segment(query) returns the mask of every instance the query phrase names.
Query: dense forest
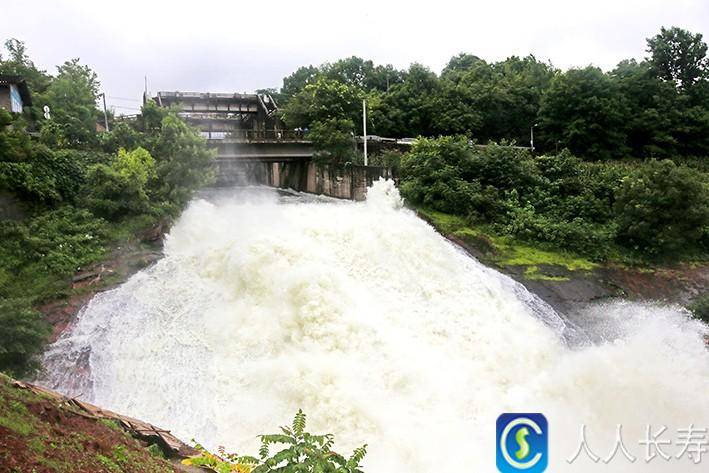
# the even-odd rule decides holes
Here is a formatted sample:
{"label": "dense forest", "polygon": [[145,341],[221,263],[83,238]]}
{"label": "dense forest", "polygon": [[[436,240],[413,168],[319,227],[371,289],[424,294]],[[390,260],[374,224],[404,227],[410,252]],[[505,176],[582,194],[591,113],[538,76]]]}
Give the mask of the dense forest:
{"label": "dense forest", "polygon": [[[420,137],[408,153],[385,152],[369,161],[398,168],[402,193],[412,205],[466,217],[476,228],[557,249],[566,249],[600,261],[612,259],[630,262],[705,258],[709,243],[709,164],[709,61],[703,36],[673,26],[647,40],[647,58],[624,60],[607,73],[593,66],[562,71],[529,55],[491,63],[471,54],[455,55],[439,75],[417,63],[402,71],[355,57],[317,66],[302,67],[284,79],[282,89],[270,91],[281,101],[283,118],[290,126],[308,129],[323,163],[361,163],[351,144],[352,134],[361,132],[363,98],[368,102],[368,133],[394,137]],[[529,149],[532,130],[534,134],[534,150]]]}
{"label": "dense forest", "polygon": [[567,149],[577,156],[590,160],[709,155],[709,88],[707,46],[700,35],[677,28],[663,28],[659,34],[647,40],[648,57],[641,61],[630,59],[622,61],[611,71],[605,72],[594,66],[561,71],[531,55],[523,58],[513,56],[493,64],[469,53],[452,57],[439,76],[421,64],[412,64],[406,71],[354,57],[323,65],[302,67],[284,79],[280,91],[272,90],[282,106],[284,119],[290,126],[314,129],[324,127],[360,133],[362,120],[361,99],[368,99],[368,133],[391,137],[462,135],[480,144],[505,142],[528,146],[532,127],[535,133],[535,146],[539,152],[555,152]]}

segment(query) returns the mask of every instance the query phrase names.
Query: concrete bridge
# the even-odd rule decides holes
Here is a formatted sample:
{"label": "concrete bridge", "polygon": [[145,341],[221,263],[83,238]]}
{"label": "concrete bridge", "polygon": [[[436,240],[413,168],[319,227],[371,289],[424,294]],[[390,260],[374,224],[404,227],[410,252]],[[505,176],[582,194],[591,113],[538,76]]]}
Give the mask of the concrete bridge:
{"label": "concrete bridge", "polygon": [[207,138],[208,144],[217,150],[217,158],[220,160],[250,162],[256,161],[265,162],[288,162],[302,160],[311,160],[313,153],[312,143],[304,137],[302,132],[283,130],[235,130],[225,137]]}
{"label": "concrete bridge", "polygon": [[277,115],[278,107],[274,99],[268,94],[213,93],[205,92],[158,92],[154,99],[159,106],[177,108],[179,116],[198,129],[212,147],[216,148],[218,161],[265,162],[287,162],[301,160],[311,160],[313,151],[311,143],[303,137],[302,132],[287,130]]}
{"label": "concrete bridge", "polygon": [[274,99],[268,94],[238,94],[187,92],[158,92],[154,100],[159,106],[177,108],[179,116],[200,130],[210,146],[217,150],[217,185],[228,185],[256,183],[349,199],[360,200],[364,198],[367,186],[380,177],[392,177],[390,170],[376,167],[350,166],[346,169],[327,166],[317,166],[312,162],[313,150],[312,143],[306,139],[301,131],[287,130],[277,115],[278,108]]}

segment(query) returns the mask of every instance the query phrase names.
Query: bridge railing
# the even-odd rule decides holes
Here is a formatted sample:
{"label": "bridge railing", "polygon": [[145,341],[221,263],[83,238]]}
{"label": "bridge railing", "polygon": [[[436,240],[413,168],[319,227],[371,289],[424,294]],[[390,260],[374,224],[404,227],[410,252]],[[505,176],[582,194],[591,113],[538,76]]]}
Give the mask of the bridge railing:
{"label": "bridge railing", "polygon": [[307,139],[304,131],[300,130],[234,130],[230,132],[216,131],[205,131],[201,133],[205,138],[213,140],[229,140],[250,142],[267,141],[302,141]]}

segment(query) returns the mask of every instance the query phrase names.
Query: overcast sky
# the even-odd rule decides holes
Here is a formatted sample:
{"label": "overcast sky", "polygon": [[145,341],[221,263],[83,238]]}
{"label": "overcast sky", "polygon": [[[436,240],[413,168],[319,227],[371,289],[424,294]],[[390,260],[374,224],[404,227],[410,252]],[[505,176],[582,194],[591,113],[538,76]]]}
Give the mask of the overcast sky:
{"label": "overcast sky", "polygon": [[188,2],[160,0],[45,0],[24,0],[3,5],[0,39],[14,37],[25,41],[35,63],[54,74],[56,64],[77,56],[97,72],[110,103],[118,113],[132,113],[138,107],[147,74],[149,90],[180,90],[226,92],[248,92],[258,88],[279,87],[283,77],[302,65],[315,64],[355,55],[403,68],[418,61],[438,73],[454,53],[469,52],[491,61],[530,53],[561,68],[592,64],[608,69],[624,58],[643,58],[646,38],[657,33],[661,26],[678,26],[709,36],[709,0],[475,0],[389,1],[385,0],[335,1],[196,0]]}

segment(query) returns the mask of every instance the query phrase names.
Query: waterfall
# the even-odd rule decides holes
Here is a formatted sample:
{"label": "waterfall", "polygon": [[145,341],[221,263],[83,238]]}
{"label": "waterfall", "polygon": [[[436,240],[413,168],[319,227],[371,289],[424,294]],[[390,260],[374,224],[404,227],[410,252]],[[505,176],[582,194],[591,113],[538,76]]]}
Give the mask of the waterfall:
{"label": "waterfall", "polygon": [[[165,257],[117,288],[97,295],[80,313],[74,327],[46,351],[42,383],[99,405],[168,428],[185,440],[194,438],[212,449],[220,445],[243,454],[257,452],[259,434],[274,431],[301,408],[308,414],[310,431],[334,433],[338,452],[369,443],[364,465],[367,472],[495,471],[495,419],[503,412],[543,412],[550,422],[551,471],[694,471],[689,458],[645,463],[639,442],[649,424],[668,427],[668,433],[692,424],[709,428],[709,355],[702,339],[707,329],[677,307],[623,302],[591,306],[573,319],[589,321],[576,328],[521,285],[465,254],[404,206],[392,182],[377,181],[369,191],[367,202],[355,203],[259,189],[209,195],[193,200],[165,240]],[[576,451],[581,425],[585,424],[589,446],[604,459],[612,449],[617,425],[622,423],[625,444],[639,459],[633,464],[620,457],[607,465],[581,458],[572,466],[566,460]],[[575,344],[581,330],[587,342]]]}

